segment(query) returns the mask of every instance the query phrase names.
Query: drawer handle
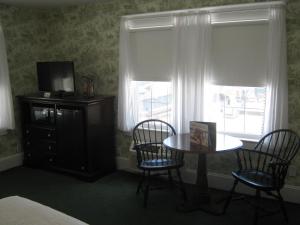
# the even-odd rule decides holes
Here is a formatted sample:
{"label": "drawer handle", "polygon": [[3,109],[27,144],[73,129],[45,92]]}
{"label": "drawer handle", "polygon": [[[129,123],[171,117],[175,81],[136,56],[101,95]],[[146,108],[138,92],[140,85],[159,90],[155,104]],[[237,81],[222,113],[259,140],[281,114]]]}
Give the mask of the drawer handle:
{"label": "drawer handle", "polygon": [[31,153],[28,153],[27,156],[30,157],[31,157]]}
{"label": "drawer handle", "polygon": [[48,148],[50,151],[52,149],[51,145],[49,145]]}
{"label": "drawer handle", "polygon": [[81,166],[81,170],[85,170],[85,167],[83,166]]}
{"label": "drawer handle", "polygon": [[29,130],[26,130],[26,134],[29,134]]}
{"label": "drawer handle", "polygon": [[53,159],[51,158],[50,157],[49,162],[53,162]]}
{"label": "drawer handle", "polygon": [[29,141],[25,144],[30,145],[30,142]]}

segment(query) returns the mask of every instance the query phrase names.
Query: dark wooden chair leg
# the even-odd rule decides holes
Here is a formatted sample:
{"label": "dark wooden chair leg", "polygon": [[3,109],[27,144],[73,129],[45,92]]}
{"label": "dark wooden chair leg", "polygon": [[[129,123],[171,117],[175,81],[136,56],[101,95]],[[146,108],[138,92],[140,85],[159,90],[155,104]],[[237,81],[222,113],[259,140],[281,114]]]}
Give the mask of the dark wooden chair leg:
{"label": "dark wooden chair leg", "polygon": [[179,185],[182,195],[184,201],[187,201],[187,196],[183,181],[182,182],[181,172],[180,174],[180,169],[178,168],[176,168],[177,175],[179,180]]}
{"label": "dark wooden chair leg", "polygon": [[286,223],[288,223],[288,217],[284,202],[279,190],[277,190],[277,193],[279,198],[280,206],[284,216]]}
{"label": "dark wooden chair leg", "polygon": [[235,191],[235,189],[238,183],[238,180],[235,179],[234,182],[233,187],[232,187],[228,197],[226,200],[226,201],[224,205],[222,214],[225,214],[228,207],[232,199],[233,195]]}
{"label": "dark wooden chair leg", "polygon": [[151,174],[149,169],[147,172],[146,179],[146,184],[144,194],[144,208],[147,208],[148,197],[149,193],[150,182],[150,178]]}
{"label": "dark wooden chair leg", "polygon": [[255,202],[256,206],[255,207],[254,220],[253,224],[256,225],[257,225],[258,220],[258,216],[260,215],[258,215],[260,207],[260,201],[261,199],[260,190],[257,189],[256,192],[255,200],[256,204]]}
{"label": "dark wooden chair leg", "polygon": [[171,170],[168,170],[168,178],[170,187],[173,188],[174,186],[172,175]]}
{"label": "dark wooden chair leg", "polygon": [[137,196],[139,194],[140,190],[142,187],[143,183],[145,179],[145,170],[143,170],[142,178],[141,179],[138,185],[136,192]]}

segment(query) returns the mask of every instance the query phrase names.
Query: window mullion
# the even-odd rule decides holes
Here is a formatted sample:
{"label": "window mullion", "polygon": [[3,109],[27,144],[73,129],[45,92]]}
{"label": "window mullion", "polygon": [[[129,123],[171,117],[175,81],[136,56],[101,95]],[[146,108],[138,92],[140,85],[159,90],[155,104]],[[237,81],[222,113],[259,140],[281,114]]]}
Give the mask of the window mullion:
{"label": "window mullion", "polygon": [[243,117],[244,115],[243,122],[243,129],[245,135],[246,132],[246,93],[247,95],[245,88],[244,90],[245,92],[243,104]]}

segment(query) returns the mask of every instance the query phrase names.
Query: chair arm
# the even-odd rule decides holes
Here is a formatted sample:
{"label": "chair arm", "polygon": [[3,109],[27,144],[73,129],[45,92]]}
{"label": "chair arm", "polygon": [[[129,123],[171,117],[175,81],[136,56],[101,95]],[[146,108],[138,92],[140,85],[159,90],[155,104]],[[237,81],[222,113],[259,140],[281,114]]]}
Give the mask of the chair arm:
{"label": "chair arm", "polygon": [[284,180],[286,176],[288,169],[290,163],[288,161],[282,160],[280,162],[272,161],[269,162],[269,165],[271,169],[273,178],[275,178],[274,181],[275,182],[279,182],[276,184],[280,185],[282,185],[284,184]]}
{"label": "chair arm", "polygon": [[140,151],[151,152],[155,153],[158,152],[161,147],[162,146],[157,146],[156,143],[144,143],[142,144],[138,144],[133,146],[133,149],[137,151],[137,152]]}
{"label": "chair arm", "polygon": [[277,166],[289,166],[289,163],[287,161],[279,162],[270,161],[269,164],[271,168],[275,168]]}
{"label": "chair arm", "polygon": [[[276,173],[283,171],[281,170],[286,170],[286,172],[288,168],[290,163],[288,161],[282,160],[280,161],[282,162],[271,161],[270,160],[269,165],[272,170],[272,173]],[[276,174],[272,174],[274,175]]]}
{"label": "chair arm", "polygon": [[255,151],[255,149],[242,148],[238,148],[240,149],[237,149],[237,151]]}
{"label": "chair arm", "polygon": [[136,151],[140,150],[141,146],[142,145],[135,145],[131,148]]}

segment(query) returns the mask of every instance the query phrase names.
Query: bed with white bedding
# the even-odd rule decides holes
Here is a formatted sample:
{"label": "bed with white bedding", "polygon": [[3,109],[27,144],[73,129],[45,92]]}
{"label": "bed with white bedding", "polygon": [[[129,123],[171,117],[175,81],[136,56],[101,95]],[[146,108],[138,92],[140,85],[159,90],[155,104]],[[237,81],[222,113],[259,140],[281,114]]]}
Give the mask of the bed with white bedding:
{"label": "bed with white bedding", "polygon": [[0,199],[0,225],[88,225],[81,221],[49,207],[33,201],[22,197],[16,196],[12,196]]}

